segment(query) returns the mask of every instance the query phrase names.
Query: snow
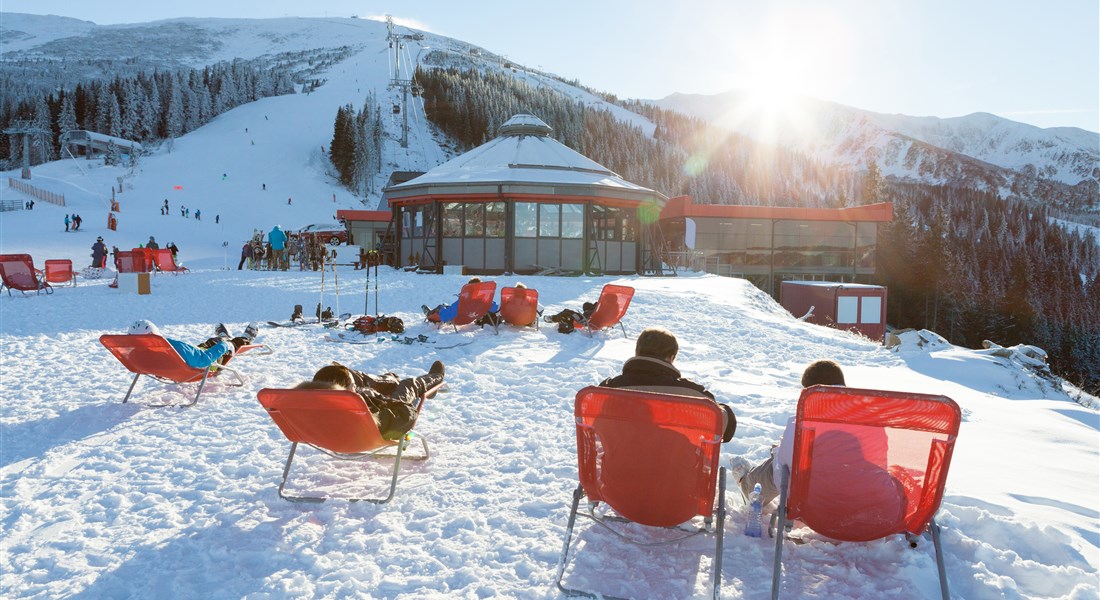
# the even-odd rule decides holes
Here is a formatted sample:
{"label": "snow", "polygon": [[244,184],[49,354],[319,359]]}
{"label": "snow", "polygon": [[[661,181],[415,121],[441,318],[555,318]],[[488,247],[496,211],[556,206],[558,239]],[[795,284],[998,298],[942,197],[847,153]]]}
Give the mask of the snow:
{"label": "snow", "polygon": [[[0,295],[0,597],[9,598],[560,597],[553,585],[577,468],[572,411],[574,392],[618,372],[643,326],[665,325],[681,339],[677,367],[733,406],[740,422],[736,438],[723,446],[723,463],[735,455],[762,461],[795,409],[801,369],[813,359],[829,357],[843,365],[850,385],[949,395],[965,412],[940,513],[948,574],[954,598],[1097,598],[1100,593],[1100,418],[1096,398],[1085,397],[1006,358],[938,342],[887,349],[851,334],[799,322],[745,280],[689,275],[674,278],[522,277],[551,312],[593,299],[606,282],[624,283],[637,289],[622,331],[561,335],[552,329],[438,330],[422,321],[418,306],[451,300],[466,278],[456,275],[428,276],[382,269],[377,284],[378,309],[404,319],[408,336],[428,335],[432,344],[335,343],[321,327],[261,328],[260,337],[276,354],[235,359],[249,381],[241,389],[211,382],[192,408],[148,408],[146,403],[182,403],[195,388],[140,382],[131,403],[120,403],[133,378],[97,342],[101,334],[123,332],[135,318],[151,319],[168,336],[199,343],[222,321],[238,332],[249,321],[286,320],[296,303],[311,309],[322,298],[319,273],[227,271],[251,231],[324,222],[336,208],[363,207],[327,177],[320,146],[327,146],[337,106],[359,103],[369,87],[387,99],[383,37],[364,37],[361,51],[329,71],[326,84],[311,94],[271,98],[237,108],[141,161],[136,174],[90,161],[60,161],[35,168],[31,184],[66,194],[67,208],[38,202],[33,211],[0,212],[0,253],[31,253],[39,267],[46,258],[71,258],[82,268],[97,234],[124,250],[152,236],[178,244],[190,274],[155,276],[150,296],[107,288],[107,280],[82,280],[49,296]],[[333,500],[317,506],[287,503],[275,492],[290,445],[254,399],[259,388],[293,386],[333,359],[365,371],[419,375],[436,358],[447,363],[447,390],[427,403],[417,430],[431,442],[431,460],[403,465],[396,497],[384,506]],[[785,549],[784,598],[938,598],[932,543],[910,550],[901,538],[839,545],[812,539]],[[642,598],[706,597],[711,563],[706,539],[654,551],[622,544],[598,529],[584,529],[567,582],[574,587]],[[723,567],[723,598],[765,598],[769,592],[773,544],[741,535],[747,512],[730,493]],[[303,449],[290,485],[346,496],[385,488],[389,464],[335,464]],[[425,169],[442,154],[421,120],[412,119],[409,151],[397,147],[397,121],[388,121],[387,162],[393,167]],[[340,312],[374,312],[374,285],[363,272],[340,267],[338,301],[329,272],[323,302]],[[118,232],[104,229],[111,186],[124,176]],[[84,232],[64,233],[61,217],[74,210],[85,218]],[[180,203],[205,213],[202,222],[178,216]],[[3,198],[25,199],[0,180]],[[157,210],[167,196],[174,212],[162,217]],[[500,286],[515,284],[516,277],[492,277]]]}

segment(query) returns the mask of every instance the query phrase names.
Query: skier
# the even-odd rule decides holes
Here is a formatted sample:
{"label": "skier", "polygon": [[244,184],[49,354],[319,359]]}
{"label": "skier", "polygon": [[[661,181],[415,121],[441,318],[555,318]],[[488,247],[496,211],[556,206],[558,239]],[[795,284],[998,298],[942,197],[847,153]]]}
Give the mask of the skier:
{"label": "skier", "polygon": [[268,267],[270,271],[275,269],[286,270],[286,267],[283,261],[284,249],[288,237],[279,225],[275,225],[268,236],[271,249],[271,254]]}
{"label": "skier", "polygon": [[220,214],[216,214],[215,221],[216,224],[220,223]]}
{"label": "skier", "polygon": [[68,232],[70,231],[70,218],[69,214],[65,214],[64,219],[65,231]]}
{"label": "skier", "polygon": [[262,191],[266,191],[266,183],[262,183]]}
{"label": "skier", "polygon": [[201,220],[201,211],[200,209],[196,209],[195,214],[195,219],[197,220]]}
{"label": "skier", "polygon": [[240,261],[238,265],[238,270],[242,270],[245,261],[251,259],[253,254],[251,242],[246,241],[242,247]]}

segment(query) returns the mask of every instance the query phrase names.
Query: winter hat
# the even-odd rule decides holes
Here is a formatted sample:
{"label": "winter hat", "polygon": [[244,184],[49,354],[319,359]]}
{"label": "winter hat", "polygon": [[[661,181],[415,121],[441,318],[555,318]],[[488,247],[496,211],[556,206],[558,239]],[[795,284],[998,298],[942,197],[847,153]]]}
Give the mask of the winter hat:
{"label": "winter hat", "polygon": [[144,334],[161,335],[157,326],[150,321],[146,320],[137,320],[129,327],[128,334],[133,335],[140,335]]}

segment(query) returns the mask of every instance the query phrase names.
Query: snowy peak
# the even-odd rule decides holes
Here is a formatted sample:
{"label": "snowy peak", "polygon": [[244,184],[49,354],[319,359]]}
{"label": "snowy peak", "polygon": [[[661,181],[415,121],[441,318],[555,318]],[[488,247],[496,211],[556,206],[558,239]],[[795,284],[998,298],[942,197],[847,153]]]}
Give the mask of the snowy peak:
{"label": "snowy peak", "polygon": [[[781,114],[769,107],[755,106],[753,97],[743,92],[733,91],[715,95],[674,94],[653,103],[658,106],[694,116],[739,133],[797,149],[830,163],[860,168],[873,159],[887,176],[931,183],[957,183],[1037,199],[1037,190],[1046,190],[1044,183],[1064,184],[1095,200],[1100,183],[1100,134],[1076,128],[1040,128],[981,112],[955,118],[921,117],[877,113],[801,96],[790,101]],[[760,113],[770,111],[772,118],[760,118]]]}

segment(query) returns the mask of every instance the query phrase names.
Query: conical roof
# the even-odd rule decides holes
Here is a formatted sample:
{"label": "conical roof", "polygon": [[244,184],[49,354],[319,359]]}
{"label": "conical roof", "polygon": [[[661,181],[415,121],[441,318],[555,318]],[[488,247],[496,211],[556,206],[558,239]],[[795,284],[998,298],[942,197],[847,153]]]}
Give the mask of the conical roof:
{"label": "conical roof", "polygon": [[411,180],[385,189],[385,196],[389,200],[428,195],[483,194],[544,194],[548,195],[602,197],[642,201],[667,199],[664,195],[623,179],[619,175],[552,138],[552,128],[536,116],[517,113],[500,127],[498,137],[442,164]]}

